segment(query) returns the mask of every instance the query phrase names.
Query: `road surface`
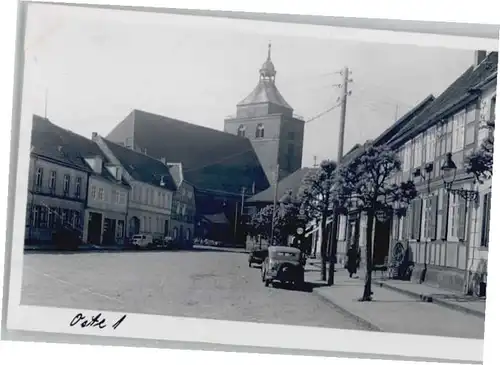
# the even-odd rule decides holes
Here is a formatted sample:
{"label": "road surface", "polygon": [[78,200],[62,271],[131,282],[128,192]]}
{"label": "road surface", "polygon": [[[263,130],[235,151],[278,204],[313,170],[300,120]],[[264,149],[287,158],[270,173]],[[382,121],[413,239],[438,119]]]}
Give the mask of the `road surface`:
{"label": "road surface", "polygon": [[91,253],[62,254],[25,253],[22,296],[22,304],[142,313],[279,324],[302,325],[349,329],[363,329],[351,319],[345,317],[326,302],[310,292],[267,287],[262,283],[258,266],[249,269],[246,254],[237,250],[205,249],[199,248],[191,251]]}

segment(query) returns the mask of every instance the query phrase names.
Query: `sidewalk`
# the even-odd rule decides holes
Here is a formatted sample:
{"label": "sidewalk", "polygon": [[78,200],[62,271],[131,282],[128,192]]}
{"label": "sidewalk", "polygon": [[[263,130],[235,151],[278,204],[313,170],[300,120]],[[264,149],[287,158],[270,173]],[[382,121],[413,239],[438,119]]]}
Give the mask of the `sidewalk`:
{"label": "sidewalk", "polygon": [[432,302],[464,313],[477,316],[484,320],[485,316],[485,309],[486,299],[474,297],[434,287],[425,284],[419,284],[414,282],[410,282],[375,278],[374,285],[393,290],[398,292],[423,301]]}
{"label": "sidewalk", "polygon": [[[306,273],[306,280],[314,285],[313,293],[325,300],[343,314],[355,319],[364,327],[369,330],[398,333],[482,339],[484,338],[484,319],[435,304],[423,301],[419,298],[409,296],[397,291],[375,285],[372,289],[374,293],[372,302],[359,302],[358,299],[362,296],[364,281],[356,278],[349,278],[346,270],[339,268],[335,274],[335,286],[321,286],[319,271],[311,271]],[[313,261],[311,265],[318,266]]]}

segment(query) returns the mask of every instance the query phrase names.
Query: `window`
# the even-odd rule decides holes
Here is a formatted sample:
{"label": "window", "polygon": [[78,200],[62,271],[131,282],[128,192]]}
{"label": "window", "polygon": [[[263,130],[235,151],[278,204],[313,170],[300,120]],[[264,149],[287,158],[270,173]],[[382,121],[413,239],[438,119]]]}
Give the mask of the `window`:
{"label": "window", "polygon": [[415,167],[419,167],[422,163],[422,136],[418,136],[414,141],[414,157],[413,166]]}
{"label": "window", "polygon": [[410,216],[412,220],[411,225],[410,238],[414,240],[420,240],[421,236],[422,211],[422,205],[423,200],[418,198],[414,200],[413,200],[411,204],[412,207]]}
{"label": "window", "polygon": [[81,177],[77,177],[76,179],[75,188],[75,196],[76,198],[80,198],[81,192],[82,179]]}
{"label": "window", "polygon": [[68,219],[68,211],[67,209],[63,209],[62,212],[62,221],[64,225],[67,223]]}
{"label": "window", "polygon": [[119,204],[123,205],[126,204],[126,193],[124,192],[120,192],[119,197]]}
{"label": "window", "polygon": [[490,222],[491,199],[491,193],[486,193],[483,198],[482,217],[481,239],[480,243],[481,247],[488,247],[489,238]]}
{"label": "window", "polygon": [[179,215],[181,214],[181,205],[179,204],[177,204],[176,209],[176,214]]}
{"label": "window", "polygon": [[426,138],[425,147],[425,162],[428,163],[433,162],[435,158],[436,150],[436,130],[434,126],[427,131],[425,138]]}
{"label": "window", "polygon": [[403,169],[405,172],[410,170],[411,164],[411,140],[409,143],[408,141],[404,148],[404,152]]}
{"label": "window", "polygon": [[69,193],[70,181],[70,175],[66,174],[65,176],[64,174],[63,187],[63,192],[64,194],[68,194]]}
{"label": "window", "polygon": [[156,217],[156,230],[154,231],[159,232],[161,232],[160,223],[160,218],[158,217]]}
{"label": "window", "polygon": [[159,191],[157,193],[157,205],[162,206],[163,206],[163,193]]}
{"label": "window", "polygon": [[40,209],[40,220],[39,218],[40,223],[40,227],[46,227],[47,223],[47,209],[45,206],[41,206]]}
{"label": "window", "polygon": [[99,188],[98,193],[98,199],[102,201],[103,199],[104,201],[104,190],[101,186],[101,188]]}
{"label": "window", "polygon": [[92,199],[94,199],[95,201],[96,197],[96,190],[97,192],[96,186],[92,185],[91,188],[91,195]]}
{"label": "window", "polygon": [[244,125],[240,125],[238,128],[237,135],[241,137],[245,137],[245,135],[246,129]]}
{"label": "window", "polygon": [[258,138],[264,138],[264,126],[262,124],[258,124],[256,128],[255,137]]}
{"label": "window", "polygon": [[152,230],[152,221],[151,217],[148,217],[148,232],[151,232]]}
{"label": "window", "polygon": [[56,215],[52,207],[49,207],[48,210],[47,215],[48,227],[50,228],[54,228],[55,224],[55,221]]}
{"label": "window", "polygon": [[437,234],[437,217],[438,197],[437,195],[433,195],[428,197],[424,200],[423,216],[423,225],[422,229],[423,235],[424,240],[436,240]]}
{"label": "window", "polygon": [[51,171],[51,173],[49,183],[49,189],[53,191],[56,189],[56,171]]}
{"label": "window", "polygon": [[76,228],[80,227],[80,213],[78,211],[74,211],[73,218],[73,227]]}
{"label": "window", "polygon": [[118,204],[119,200],[119,193],[118,191],[113,189],[112,192],[112,202],[116,204]]}
{"label": "window", "polygon": [[37,227],[39,227],[40,217],[40,206],[36,205],[33,208],[32,222],[32,226],[36,228]]}
{"label": "window", "polygon": [[185,216],[186,214],[186,209],[187,207],[185,203],[182,207],[182,215]]}
{"label": "window", "polygon": [[43,168],[37,168],[35,179],[35,186],[38,187],[42,187],[43,177]]}
{"label": "window", "polygon": [[458,195],[450,194],[449,199],[449,207],[448,230],[448,234],[449,240],[454,241],[464,241],[467,229],[466,228],[467,221],[466,218],[465,200],[459,197]]}
{"label": "window", "polygon": [[452,147],[452,152],[462,151],[464,147],[465,133],[465,111],[462,111],[457,114],[453,118]]}

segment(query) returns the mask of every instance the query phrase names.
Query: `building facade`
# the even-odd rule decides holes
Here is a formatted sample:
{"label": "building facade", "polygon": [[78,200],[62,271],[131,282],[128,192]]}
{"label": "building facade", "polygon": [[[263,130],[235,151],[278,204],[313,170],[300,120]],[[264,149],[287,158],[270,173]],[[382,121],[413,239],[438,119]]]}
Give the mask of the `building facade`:
{"label": "building facade", "polygon": [[[377,220],[374,229],[374,264],[387,265],[396,257],[405,257],[414,264],[412,280],[423,281],[443,288],[469,293],[485,285],[487,263],[491,180],[479,185],[473,176],[467,173],[465,167],[467,156],[480,147],[482,141],[487,137],[488,131],[482,127],[486,121],[494,120],[494,109],[496,102],[496,74],[498,55],[495,51],[489,54],[476,52],[477,59],[471,67],[425,108],[423,112],[402,126],[393,126],[390,138],[374,140],[374,144],[387,144],[397,152],[402,163],[402,170],[391,177],[391,182],[396,183],[413,180],[419,194],[411,203],[403,216],[396,216],[384,221]],[[354,242],[363,248],[366,242],[366,215],[351,211],[339,229],[340,235],[345,233],[344,248],[347,242]],[[442,167],[451,160],[456,165],[456,173],[448,187],[444,183]],[[465,191],[470,197],[477,195],[478,199],[465,199]]]}
{"label": "building facade", "polygon": [[122,171],[124,180],[131,188],[128,201],[127,228],[127,237],[142,233],[152,235],[154,239],[162,240],[169,232],[173,194],[176,189],[175,183],[167,166],[162,162],[146,155],[111,142],[94,133],[92,138],[98,145],[110,163]]}
{"label": "building facade", "polygon": [[271,50],[270,45],[267,59],[262,66],[259,72],[259,82],[253,91],[237,105],[236,115],[225,120],[224,131],[242,137],[249,139],[267,176],[268,181],[272,182],[276,179],[275,175],[279,164],[279,172],[278,179],[280,180],[301,168],[302,162],[304,131],[305,121],[294,115],[294,110],[285,100],[278,90],[275,82],[276,72],[274,65],[271,59]]}
{"label": "building facade", "polygon": [[169,234],[175,242],[184,247],[188,247],[192,246],[195,233],[196,215],[196,209],[195,190],[192,184],[186,181],[183,176],[183,169],[181,163],[167,163],[177,188],[172,197],[171,227],[169,232]]}
{"label": "building facade", "polygon": [[60,155],[58,159],[53,158],[54,152],[50,153],[51,157],[45,155],[35,147],[32,147],[32,152],[30,157],[28,202],[27,204],[25,241],[27,245],[54,245],[54,234],[64,229],[73,231],[78,237],[82,238],[88,178],[88,171],[81,167],[73,165],[70,161],[65,160],[62,148],[56,151]]}
{"label": "building facade", "polygon": [[112,165],[104,160],[102,155],[98,155],[84,159],[92,169],[92,173],[89,178],[89,184],[85,216],[84,241],[90,244],[110,246],[117,245],[122,245],[125,243],[129,193],[130,187],[123,179],[123,172],[121,166]]}

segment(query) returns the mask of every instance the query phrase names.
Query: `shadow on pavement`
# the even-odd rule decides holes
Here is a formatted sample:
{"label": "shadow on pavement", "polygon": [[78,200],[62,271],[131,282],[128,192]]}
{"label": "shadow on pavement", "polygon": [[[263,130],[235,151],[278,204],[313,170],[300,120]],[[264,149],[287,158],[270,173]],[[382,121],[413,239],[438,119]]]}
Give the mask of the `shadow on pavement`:
{"label": "shadow on pavement", "polygon": [[315,288],[323,287],[328,285],[326,283],[312,282],[305,282],[302,286],[298,287],[296,287],[292,285],[283,284],[279,282],[275,282],[271,285],[275,288],[285,290],[296,291],[303,292],[312,293]]}

